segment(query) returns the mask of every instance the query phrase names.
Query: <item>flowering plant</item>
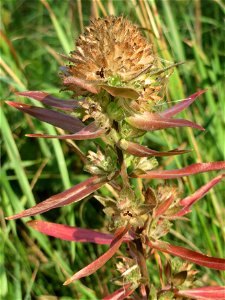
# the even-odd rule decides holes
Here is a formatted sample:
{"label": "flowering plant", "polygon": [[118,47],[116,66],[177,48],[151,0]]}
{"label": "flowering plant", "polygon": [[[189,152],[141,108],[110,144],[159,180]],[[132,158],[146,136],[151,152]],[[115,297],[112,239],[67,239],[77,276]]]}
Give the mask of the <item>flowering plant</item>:
{"label": "flowering plant", "polygon": [[[6,101],[9,105],[68,132],[57,136],[44,134],[28,134],[29,137],[44,138],[56,138],[64,140],[84,140],[100,138],[102,143],[96,143],[96,151],[89,151],[87,156],[82,156],[85,170],[92,175],[89,179],[26,210],[6,218],[10,220],[32,216],[81,200],[95,192],[94,196],[102,204],[109,223],[110,234],[37,220],[28,222],[29,226],[45,234],[66,240],[102,244],[108,244],[109,248],[103,255],[65,281],[65,285],[93,273],[100,268],[115,254],[122,244],[126,244],[127,252],[116,265],[118,272],[122,274],[114,282],[122,287],[103,299],[124,299],[132,295],[136,299],[180,299],[184,298],[205,299],[224,299],[224,287],[198,287],[195,281],[196,272],[188,262],[219,270],[225,270],[225,259],[216,258],[165,242],[162,238],[169,233],[173,222],[177,219],[186,220],[186,216],[191,210],[192,205],[202,198],[207,192],[224,178],[225,174],[220,174],[199,189],[193,194],[183,198],[175,185],[161,184],[156,187],[145,182],[141,179],[158,179],[162,180],[173,179],[205,172],[225,169],[225,161],[216,162],[196,163],[180,169],[164,170],[160,168],[156,157],[179,155],[189,152],[188,150],[176,149],[161,152],[148,148],[141,143],[146,132],[178,127],[189,127],[200,130],[205,130],[201,126],[188,120],[173,117],[191,105],[204,91],[199,91],[170,108],[159,110],[165,95],[165,88],[172,69],[177,64],[169,64],[156,56],[151,45],[129,21],[122,17],[107,17],[107,18],[94,20],[77,41],[76,50],[71,52],[69,57],[63,55],[71,64],[61,68],[61,76],[65,90],[73,91],[73,99],[67,100],[58,99],[44,92],[34,91],[20,92],[19,95],[30,97],[54,108],[53,110],[14,102]],[[157,288],[150,281],[147,260],[154,256],[158,266],[161,287]],[[175,263],[166,256],[166,263],[162,262],[159,252],[179,257],[185,260],[185,264]],[[111,194],[106,196],[97,191],[104,185],[110,187]]]}

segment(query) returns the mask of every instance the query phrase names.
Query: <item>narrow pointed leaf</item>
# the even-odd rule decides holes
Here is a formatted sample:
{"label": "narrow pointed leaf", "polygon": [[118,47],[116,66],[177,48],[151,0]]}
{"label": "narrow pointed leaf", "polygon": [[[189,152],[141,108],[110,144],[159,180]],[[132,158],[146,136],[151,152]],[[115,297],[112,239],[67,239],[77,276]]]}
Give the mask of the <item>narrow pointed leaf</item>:
{"label": "narrow pointed leaf", "polygon": [[204,195],[208,193],[208,191],[220,182],[225,176],[225,174],[220,174],[222,175],[219,175],[206,184],[200,188],[193,194],[183,199],[179,202],[182,206],[184,206],[179,212],[174,215],[175,216],[182,216],[190,212],[190,207],[196,202],[201,199]]}
{"label": "narrow pointed leaf", "polygon": [[150,171],[144,174],[136,175],[134,174],[130,176],[134,177],[152,179],[158,178],[161,179],[171,179],[176,178],[193,175],[194,174],[202,173],[212,171],[225,170],[225,161],[219,161],[219,162],[199,163],[193,164],[186,167],[180,169],[168,170],[156,170]]}
{"label": "narrow pointed leaf", "polygon": [[123,241],[123,238],[126,233],[129,229],[128,225],[127,227],[120,228],[119,232],[115,236],[108,251],[107,251],[101,256],[91,263],[76,273],[65,282],[64,285],[67,285],[76,280],[80,279],[80,278],[88,276],[92,274],[104,265],[115,253],[120,247]]}
{"label": "narrow pointed leaf", "polygon": [[111,294],[103,298],[102,300],[121,300],[125,299],[135,291],[132,289],[131,288],[131,284],[125,284],[123,287],[117,290]]}
{"label": "narrow pointed leaf", "polygon": [[167,118],[163,117],[158,114],[154,113],[145,112],[141,115],[136,115],[126,118],[126,121],[131,125],[136,128],[147,131],[154,131],[168,128],[181,127],[188,127],[195,128],[200,130],[204,130],[205,129],[201,126],[197,124],[187,120],[183,119],[177,119]]}
{"label": "narrow pointed leaf", "polygon": [[93,230],[74,227],[61,224],[59,224],[38,220],[34,220],[27,222],[27,225],[40,232],[47,235],[64,240],[71,241],[82,242],[89,242],[99,244],[111,244],[111,243],[113,239],[113,235],[99,232]]}
{"label": "narrow pointed leaf", "polygon": [[170,108],[167,109],[160,113],[160,116],[167,118],[168,118],[172,117],[185,109],[191,105],[196,99],[199,96],[205,92],[206,92],[206,90],[202,90],[193,94],[186,99],[185,99],[179,103]]}
{"label": "narrow pointed leaf", "polygon": [[94,139],[99,137],[104,134],[104,130],[102,129],[97,128],[95,124],[93,123],[90,124],[83,128],[79,131],[73,134],[57,135],[39,134],[26,134],[26,136],[36,138],[55,138],[65,140],[63,139],[79,140],[83,140]]}
{"label": "narrow pointed leaf", "polygon": [[123,87],[116,87],[105,85],[99,85],[99,87],[105,90],[110,94],[115,97],[120,97],[132,99],[136,99],[140,96],[138,92],[135,90],[131,88]]}
{"label": "narrow pointed leaf", "polygon": [[46,105],[61,109],[70,111],[76,109],[80,107],[78,101],[74,100],[65,100],[57,98],[47,93],[39,91],[26,91],[22,92],[18,92],[15,94],[20,95],[26,97],[32,98],[41,102]]}
{"label": "narrow pointed leaf", "polygon": [[57,127],[61,128],[70,132],[76,132],[82,129],[85,125],[77,118],[64,114],[60,112],[50,110],[43,108],[33,106],[16,102],[8,101],[5,102],[9,105],[42,121],[50,124]]}
{"label": "narrow pointed leaf", "polygon": [[80,200],[89,195],[98,189],[105,183],[108,181],[105,177],[100,177],[94,176],[78,184],[69,189],[51,197],[44,201],[34,206],[15,215],[7,217],[6,220],[11,220],[35,215],[40,214],[55,208],[61,207]]}
{"label": "narrow pointed leaf", "polygon": [[225,287],[223,286],[214,286],[210,287],[210,286],[208,287],[204,287],[196,288],[185,290],[180,290],[177,292],[176,293],[177,296],[187,297],[192,299],[213,300],[213,299],[218,300],[224,300],[225,298]]}
{"label": "narrow pointed leaf", "polygon": [[160,152],[135,143],[127,141],[123,139],[124,140],[119,141],[118,146],[119,147],[123,150],[127,152],[132,155],[140,157],[155,156],[155,157],[170,156],[184,154],[189,152],[192,150],[181,150],[175,149],[168,151],[164,152]]}
{"label": "narrow pointed leaf", "polygon": [[173,194],[169,196],[168,199],[159,205],[155,211],[154,216],[155,217],[162,215],[163,215],[163,214],[170,206],[174,200],[174,196]]}
{"label": "narrow pointed leaf", "polygon": [[67,76],[69,77],[65,77],[63,83],[68,86],[77,86],[82,89],[90,92],[95,94],[98,93],[98,89],[95,87],[94,83],[92,83],[83,79],[74,77],[75,76]]}
{"label": "narrow pointed leaf", "polygon": [[187,261],[189,261],[196,264],[210,268],[218,270],[225,270],[225,259],[212,257],[184,248],[185,247],[175,246],[165,242],[158,241],[156,242],[149,242],[148,244],[149,246],[162,252],[177,256]]}

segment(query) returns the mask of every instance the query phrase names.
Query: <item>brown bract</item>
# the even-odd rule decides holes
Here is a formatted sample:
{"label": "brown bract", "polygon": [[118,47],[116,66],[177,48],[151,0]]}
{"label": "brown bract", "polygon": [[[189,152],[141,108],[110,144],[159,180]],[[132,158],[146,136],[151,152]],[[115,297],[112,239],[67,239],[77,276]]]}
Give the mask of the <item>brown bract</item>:
{"label": "brown bract", "polygon": [[[67,72],[64,72],[64,82],[69,75],[87,81],[88,84],[92,83],[94,85],[103,83],[107,83],[109,78],[116,76],[121,79],[122,82],[128,82],[136,78],[146,71],[156,67],[155,62],[156,59],[153,54],[152,46],[141,34],[136,25],[131,24],[128,20],[122,17],[115,17],[112,16],[101,19],[97,19],[92,21],[90,26],[86,28],[84,34],[80,36],[76,44],[76,51],[72,51],[67,59],[72,63],[67,68]],[[85,92],[83,87],[74,86],[70,85],[69,89],[73,90],[75,94],[79,95]]]}

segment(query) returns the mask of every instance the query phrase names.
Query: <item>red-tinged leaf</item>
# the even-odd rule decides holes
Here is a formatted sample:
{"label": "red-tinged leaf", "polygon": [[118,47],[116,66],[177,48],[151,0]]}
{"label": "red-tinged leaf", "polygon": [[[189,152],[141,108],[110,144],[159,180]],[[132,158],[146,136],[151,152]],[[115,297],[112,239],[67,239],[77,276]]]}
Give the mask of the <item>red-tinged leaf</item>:
{"label": "red-tinged leaf", "polygon": [[113,294],[108,295],[101,300],[121,300],[125,299],[135,291],[132,289],[131,288],[131,284],[126,284],[121,288],[119,289],[112,293]]}
{"label": "red-tinged leaf", "polygon": [[41,102],[46,105],[61,109],[70,111],[76,109],[80,107],[79,103],[75,100],[65,100],[57,98],[47,93],[39,91],[26,91],[22,92],[18,92],[15,94],[20,95],[26,97],[32,98]]}
{"label": "red-tinged leaf", "polygon": [[180,290],[177,292],[176,293],[177,296],[187,297],[192,299],[213,300],[224,300],[225,298],[225,287],[223,286],[213,286],[211,287],[204,287],[196,288],[185,290]]}
{"label": "red-tinged leaf", "polygon": [[60,112],[49,110],[44,108],[36,107],[29,105],[16,102],[8,101],[6,101],[7,104],[22,111],[22,112],[27,113],[32,116],[42,121],[71,132],[76,132],[81,130],[85,125],[77,118],[64,114]]}
{"label": "red-tinged leaf", "polygon": [[131,88],[123,87],[116,87],[105,85],[97,85],[101,88],[105,90],[110,94],[115,97],[120,97],[132,99],[136,99],[140,96],[138,92],[135,90]]}
{"label": "red-tinged leaf", "polygon": [[63,83],[67,86],[76,86],[80,87],[80,88],[95,94],[98,93],[98,90],[93,83],[90,82],[80,78],[77,78],[73,76],[67,76],[69,77],[65,77]]}
{"label": "red-tinged leaf", "polygon": [[168,170],[153,170],[148,172],[144,174],[136,175],[134,174],[130,176],[134,177],[152,179],[156,178],[161,179],[170,179],[182,177],[205,172],[221,170],[225,170],[225,161],[219,161],[219,162],[199,163],[193,164],[186,167],[180,169]]}
{"label": "red-tinged leaf", "polygon": [[225,176],[225,174],[220,174],[222,175],[219,175],[206,184],[200,188],[193,194],[192,195],[185,198],[180,201],[180,203],[181,205],[186,207],[189,206],[189,207],[194,204],[194,203],[200,199],[212,188],[222,180]]}
{"label": "red-tinged leaf", "polygon": [[154,213],[154,217],[156,217],[162,215],[163,215],[163,214],[170,206],[174,200],[174,196],[173,194],[171,195],[162,203],[158,206]]}
{"label": "red-tinged leaf", "polygon": [[[111,244],[111,243],[113,239],[113,235],[99,232],[93,230],[74,227],[61,224],[58,224],[44,221],[40,220],[33,220],[28,222],[27,221],[27,225],[40,232],[47,235],[64,240],[71,241],[80,242],[84,243],[85,242],[89,242],[99,244]],[[127,239],[125,240],[129,240],[131,239]]]}
{"label": "red-tinged leaf", "polygon": [[123,241],[123,238],[126,233],[129,229],[130,225],[126,227],[120,228],[119,232],[116,234],[113,240],[109,249],[104,254],[88,265],[76,273],[65,282],[64,281],[64,285],[67,285],[76,280],[80,279],[80,278],[88,276],[92,274],[104,265],[115,253],[120,247]]}
{"label": "red-tinged leaf", "polygon": [[218,270],[225,270],[225,259],[212,257],[184,248],[185,247],[175,246],[165,242],[158,241],[156,242],[148,242],[149,246],[162,252],[177,256],[187,261],[189,261],[196,264],[210,268]]}
{"label": "red-tinged leaf", "polygon": [[193,94],[186,99],[185,99],[179,103],[170,108],[169,108],[164,111],[160,113],[160,116],[167,118],[168,118],[172,117],[185,109],[191,105],[196,99],[198,97],[205,92],[207,91],[205,90],[201,90]]}
{"label": "red-tinged leaf", "polygon": [[192,150],[181,150],[175,149],[168,151],[164,152],[160,152],[155,150],[150,149],[144,146],[140,145],[136,143],[130,142],[123,139],[119,141],[118,146],[119,147],[123,150],[127,152],[132,155],[140,157],[155,156],[155,157],[170,156],[184,154],[189,152]]}
{"label": "red-tinged leaf", "polygon": [[174,215],[175,216],[182,216],[190,212],[190,208],[193,204],[199,200],[212,188],[220,182],[225,176],[225,174],[220,174],[222,175],[219,175],[203,186],[199,189],[193,194],[181,200],[180,203],[183,207],[179,212]]}
{"label": "red-tinged leaf", "polygon": [[204,128],[197,124],[187,120],[181,119],[177,119],[167,118],[163,117],[158,114],[154,113],[144,112],[144,113],[140,115],[136,115],[126,118],[126,121],[131,125],[136,128],[147,131],[152,131],[176,127],[188,127],[195,128],[200,130],[204,130]]}
{"label": "red-tinged leaf", "polygon": [[69,189],[51,197],[44,201],[34,206],[15,215],[7,217],[6,220],[11,220],[35,215],[40,214],[55,208],[61,207],[80,200],[89,195],[98,189],[104,184],[108,181],[105,177],[103,177],[94,176],[78,184]]}
{"label": "red-tinged leaf", "polygon": [[74,134],[57,135],[39,134],[26,134],[26,136],[34,138],[55,138],[65,140],[63,139],[79,140],[83,140],[94,139],[99,137],[104,134],[104,129],[100,129],[95,126],[94,122],[86,126],[79,131]]}

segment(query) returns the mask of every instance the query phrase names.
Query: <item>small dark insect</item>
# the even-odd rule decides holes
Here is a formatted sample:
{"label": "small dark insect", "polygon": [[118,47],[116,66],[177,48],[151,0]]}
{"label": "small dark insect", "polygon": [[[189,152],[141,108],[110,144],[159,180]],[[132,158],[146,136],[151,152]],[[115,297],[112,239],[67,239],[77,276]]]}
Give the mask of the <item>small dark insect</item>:
{"label": "small dark insect", "polygon": [[127,216],[127,215],[131,217],[132,217],[132,215],[129,211],[125,211],[127,212],[123,213],[123,216]]}
{"label": "small dark insect", "polygon": [[105,68],[101,67],[101,70],[96,72],[96,75],[98,75],[102,78],[105,78],[104,73],[104,69]]}

